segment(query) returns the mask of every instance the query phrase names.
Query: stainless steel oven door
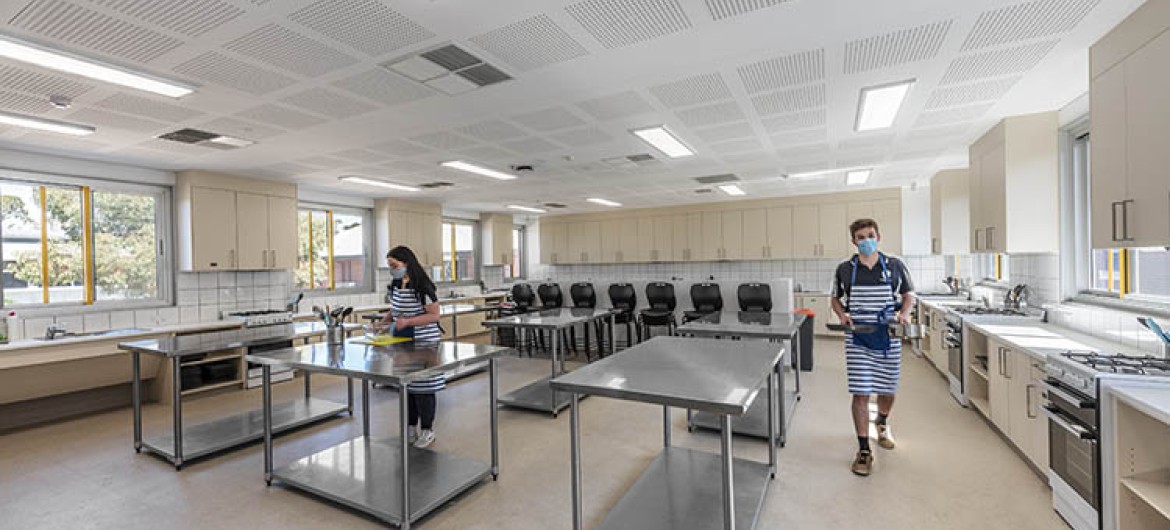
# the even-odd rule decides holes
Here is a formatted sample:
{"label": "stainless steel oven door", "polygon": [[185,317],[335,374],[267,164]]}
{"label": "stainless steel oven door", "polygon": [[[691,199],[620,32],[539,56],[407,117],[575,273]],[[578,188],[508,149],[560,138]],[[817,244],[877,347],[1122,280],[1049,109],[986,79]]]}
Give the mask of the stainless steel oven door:
{"label": "stainless steel oven door", "polygon": [[1073,417],[1054,405],[1050,404],[1044,407],[1049,420],[1049,439],[1050,469],[1074,490],[1082,499],[1096,510],[1100,509],[1099,487],[1097,477],[1099,462],[1097,435],[1094,431],[1082,425]]}
{"label": "stainless steel oven door", "polygon": [[962,355],[962,345],[953,333],[948,332],[943,334],[943,343],[948,354],[948,373],[955,379],[960,382],[964,381],[964,371]]}

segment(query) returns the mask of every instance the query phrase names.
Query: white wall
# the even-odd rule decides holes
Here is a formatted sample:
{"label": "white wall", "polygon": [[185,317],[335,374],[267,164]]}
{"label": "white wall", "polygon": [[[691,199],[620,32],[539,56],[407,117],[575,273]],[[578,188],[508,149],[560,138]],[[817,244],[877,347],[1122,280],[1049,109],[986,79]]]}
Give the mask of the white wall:
{"label": "white wall", "polygon": [[903,255],[910,256],[931,254],[931,189],[929,185],[918,185],[915,189],[904,187],[902,193],[902,213]]}

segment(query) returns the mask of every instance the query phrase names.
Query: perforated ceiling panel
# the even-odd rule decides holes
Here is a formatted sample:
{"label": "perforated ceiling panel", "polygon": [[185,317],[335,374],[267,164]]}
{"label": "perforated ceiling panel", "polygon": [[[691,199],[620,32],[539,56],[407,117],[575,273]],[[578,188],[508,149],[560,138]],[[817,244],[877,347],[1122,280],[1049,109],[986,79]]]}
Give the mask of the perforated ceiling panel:
{"label": "perforated ceiling panel", "polygon": [[385,161],[388,157],[386,155],[365,149],[358,148],[339,151],[331,154],[331,156],[347,160],[352,162],[366,164],[381,162]]}
{"label": "perforated ceiling panel", "polygon": [[99,127],[106,127],[142,133],[159,132],[168,128],[168,124],[155,121],[136,118],[102,110],[89,108],[78,110],[67,115],[68,121],[82,123]]}
{"label": "perforated ceiling panel", "polygon": [[708,143],[725,141],[729,140],[755,137],[755,132],[749,123],[745,122],[738,122],[704,129],[700,129],[693,131],[694,135],[700,139]]}
{"label": "perforated ceiling panel", "polygon": [[174,122],[185,121],[203,115],[200,111],[144,97],[135,96],[123,93],[119,93],[94,103],[95,106],[135,115]]}
{"label": "perforated ceiling panel", "polygon": [[667,83],[656,85],[649,88],[650,93],[666,106],[674,108],[714,102],[731,98],[731,93],[719,72],[694,76]]}
{"label": "perforated ceiling panel", "polygon": [[393,106],[433,96],[435,92],[425,87],[415,83],[382,68],[375,69],[334,82],[334,86],[381,103],[388,106]]}
{"label": "perforated ceiling panel", "polygon": [[853,138],[845,139],[838,142],[837,149],[845,151],[862,149],[885,148],[894,142],[894,134],[879,134],[877,135],[870,135]]}
{"label": "perforated ceiling panel", "polygon": [[90,0],[94,4],[103,5],[134,18],[163,27],[174,32],[192,37],[196,37],[231,21],[244,14],[245,10],[219,0]]}
{"label": "perforated ceiling panel", "polygon": [[43,114],[53,109],[46,98],[38,98],[19,93],[2,90],[0,90],[0,109],[22,113]]}
{"label": "perforated ceiling panel", "polygon": [[1011,5],[982,13],[962,46],[963,51],[975,50],[998,45],[1051,36],[1070,31],[1098,4],[1100,0],[1038,0],[1036,1]]}
{"label": "perforated ceiling panel", "polygon": [[378,165],[377,167],[392,175],[397,175],[409,173],[417,173],[432,169],[432,166],[418,162],[405,160],[393,161]]}
{"label": "perforated ceiling panel", "polygon": [[0,87],[47,96],[48,95],[60,95],[75,98],[93,89],[93,85],[80,82],[65,77],[54,75],[38,70],[21,68],[0,63]]}
{"label": "perforated ceiling panel", "polygon": [[973,83],[936,88],[931,94],[925,108],[929,110],[969,104],[984,101],[992,101],[1000,99],[1020,80],[1021,76],[1014,76],[1005,78],[982,81]]}
{"label": "perforated ceiling panel", "polygon": [[981,117],[995,105],[993,103],[978,104],[925,112],[921,114],[915,124],[915,127],[929,127],[957,122],[969,121],[977,119]]}
{"label": "perforated ceiling panel", "polygon": [[251,65],[216,52],[208,52],[189,60],[173,68],[175,72],[207,82],[220,85],[256,95],[260,95],[292,85],[295,81],[290,77],[257,67]]}
{"label": "perforated ceiling panel", "polygon": [[936,127],[925,127],[912,130],[903,137],[903,140],[910,142],[918,142],[936,140],[947,141],[955,137],[965,135],[970,130],[971,122],[965,122]]}
{"label": "perforated ceiling panel", "polygon": [[546,152],[561,149],[561,146],[537,137],[528,138],[512,141],[501,144],[503,148],[522,154],[527,155]]}
{"label": "perforated ceiling panel", "polygon": [[374,111],[377,107],[359,100],[345,96],[335,91],[322,88],[315,88],[285,97],[281,100],[290,105],[324,116],[336,119],[342,119]]}
{"label": "perforated ceiling panel", "polygon": [[777,148],[786,148],[794,146],[804,145],[823,142],[827,139],[827,130],[824,128],[816,128],[787,132],[778,134],[771,137],[772,144]]}
{"label": "perforated ceiling panel", "polygon": [[128,60],[147,63],[183,45],[181,40],[106,15],[62,0],[34,0],[11,21],[12,25],[43,37],[63,41],[80,48],[97,51]]}
{"label": "perforated ceiling panel", "polygon": [[497,142],[521,137],[526,135],[525,132],[511,124],[498,120],[488,120],[459,128],[457,131],[462,134],[473,137],[486,142]]}
{"label": "perforated ceiling panel", "polygon": [[576,147],[601,144],[613,140],[612,136],[594,127],[589,127],[581,129],[566,131],[552,136],[553,139],[560,143],[570,147]]}
{"label": "perforated ceiling panel", "polygon": [[431,147],[439,150],[458,149],[470,147],[476,145],[477,141],[453,133],[441,131],[422,135],[415,136],[408,138],[411,142]]}
{"label": "perforated ceiling panel", "polygon": [[643,114],[654,111],[653,107],[634,91],[629,91],[579,102],[575,105],[579,108],[597,119],[602,121]]}
{"label": "perforated ceiling panel", "polygon": [[901,64],[935,58],[945,39],[953,22],[948,20],[905,29],[864,39],[847,42],[845,48],[845,72],[849,74],[863,72]]}
{"label": "perforated ceiling panel", "polygon": [[328,156],[320,155],[316,155],[295,160],[294,162],[304,165],[318,167],[324,169],[336,169],[353,166],[353,163],[340,159]]}
{"label": "perforated ceiling panel", "polygon": [[826,125],[826,110],[822,108],[765,118],[761,120],[765,130],[771,134],[786,131]]}
{"label": "perforated ceiling panel", "polygon": [[584,56],[588,53],[586,49],[546,15],[542,14],[519,21],[471,38],[469,40],[519,71],[526,71]]}
{"label": "perforated ceiling panel", "polygon": [[1052,40],[1012,48],[1000,49],[959,57],[952,61],[943,77],[941,84],[949,84],[984,78],[1001,76],[1026,72],[1036,66],[1055,46],[1060,41]]}
{"label": "perforated ceiling panel", "polygon": [[493,146],[481,146],[457,151],[461,157],[465,157],[473,161],[481,160],[486,161],[505,161],[514,158],[514,154],[506,150]]}
{"label": "perforated ceiling panel", "polygon": [[764,148],[760,141],[754,138],[734,140],[710,145],[711,149],[718,153],[723,154],[740,153],[752,151],[758,151]]}
{"label": "perforated ceiling panel", "polygon": [[264,63],[307,76],[314,77],[356,63],[356,59],[312,39],[275,24],[268,24],[224,45],[225,49],[250,57]]}
{"label": "perforated ceiling panel", "polygon": [[263,140],[283,133],[286,131],[274,127],[257,124],[229,117],[221,117],[194,127],[198,129],[216,133],[254,140]]}
{"label": "perforated ceiling panel", "polygon": [[316,172],[316,168],[292,162],[282,162],[259,167],[255,169],[268,174],[272,174],[284,176],[294,176]]}
{"label": "perforated ceiling panel", "polygon": [[17,141],[39,146],[50,146],[53,150],[62,149],[84,153],[91,153],[98,152],[110,148],[110,144],[93,140],[86,138],[81,138],[71,137],[53,133],[43,132],[33,132],[19,137]]}
{"label": "perforated ceiling panel", "polygon": [[617,48],[653,39],[685,30],[691,27],[691,23],[678,0],[586,0],[566,7],[567,12],[588,31],[606,48]]}
{"label": "perforated ceiling panel", "polygon": [[238,117],[261,123],[294,130],[313,126],[326,122],[324,119],[297,111],[275,104],[264,104],[236,113]]}
{"label": "perforated ceiling panel", "polygon": [[555,107],[513,116],[510,119],[526,127],[540,131],[549,131],[562,129],[582,125],[586,122],[566,109]]}
{"label": "perforated ceiling panel", "polygon": [[680,121],[690,127],[700,127],[747,120],[746,117],[736,102],[726,102],[683,110],[676,113]]}
{"label": "perforated ceiling panel", "polygon": [[706,0],[706,5],[711,16],[715,20],[720,20],[725,18],[732,17],[758,10],[776,6],[792,0]]}
{"label": "perforated ceiling panel", "polygon": [[398,157],[409,157],[434,151],[429,148],[401,140],[391,140],[367,146],[366,148],[375,151]]}
{"label": "perforated ceiling panel", "polygon": [[752,102],[757,113],[764,116],[794,112],[824,106],[826,93],[824,83],[810,86],[787,90],[753,97]]}
{"label": "perforated ceiling panel", "polygon": [[742,66],[737,69],[746,89],[751,94],[803,84],[824,79],[825,73],[823,49],[816,49],[777,57]]}
{"label": "perforated ceiling panel", "polygon": [[376,0],[319,0],[291,14],[289,18],[318,32],[372,56],[380,56],[408,46],[418,44],[434,37],[434,33],[381,2]]}

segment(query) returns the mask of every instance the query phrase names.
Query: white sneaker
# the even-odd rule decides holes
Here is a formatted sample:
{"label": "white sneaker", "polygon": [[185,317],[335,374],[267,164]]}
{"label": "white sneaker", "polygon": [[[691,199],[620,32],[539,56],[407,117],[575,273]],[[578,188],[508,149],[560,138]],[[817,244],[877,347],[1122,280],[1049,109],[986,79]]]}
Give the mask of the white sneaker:
{"label": "white sneaker", "polygon": [[434,431],[429,429],[423,429],[419,434],[416,441],[414,443],[414,447],[419,448],[424,448],[429,446],[435,439]]}
{"label": "white sneaker", "polygon": [[407,433],[407,441],[412,444],[417,441],[419,437],[418,430],[415,426],[408,426]]}

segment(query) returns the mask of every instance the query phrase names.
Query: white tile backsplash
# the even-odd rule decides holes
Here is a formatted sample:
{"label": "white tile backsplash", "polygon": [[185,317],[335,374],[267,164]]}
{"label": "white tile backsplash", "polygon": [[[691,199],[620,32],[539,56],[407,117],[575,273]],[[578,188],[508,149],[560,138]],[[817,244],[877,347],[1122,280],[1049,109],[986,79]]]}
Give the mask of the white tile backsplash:
{"label": "white tile backsplash", "polygon": [[44,336],[45,332],[49,325],[54,323],[54,317],[37,317],[33,318],[23,319],[24,336],[27,338],[39,337]]}
{"label": "white tile backsplash", "polygon": [[112,329],[110,315],[109,313],[88,313],[83,316],[83,331],[88,333],[102,331]]}
{"label": "white tile backsplash", "polygon": [[200,273],[198,276],[198,287],[201,289],[213,289],[218,287],[218,273]]}
{"label": "white tile backsplash", "polygon": [[73,315],[59,315],[55,317],[55,321],[58,325],[62,326],[69,332],[77,333],[84,331],[84,322],[83,315],[79,314]]}
{"label": "white tile backsplash", "polygon": [[179,311],[179,317],[180,323],[184,324],[197,323],[202,321],[200,317],[200,308],[196,305],[191,307],[181,307]]}
{"label": "white tile backsplash", "polygon": [[122,329],[135,327],[135,316],[133,311],[116,311],[110,313],[110,329]]}
{"label": "white tile backsplash", "polygon": [[158,308],[158,321],[159,325],[165,326],[179,324],[180,320],[179,308],[177,307]]}

